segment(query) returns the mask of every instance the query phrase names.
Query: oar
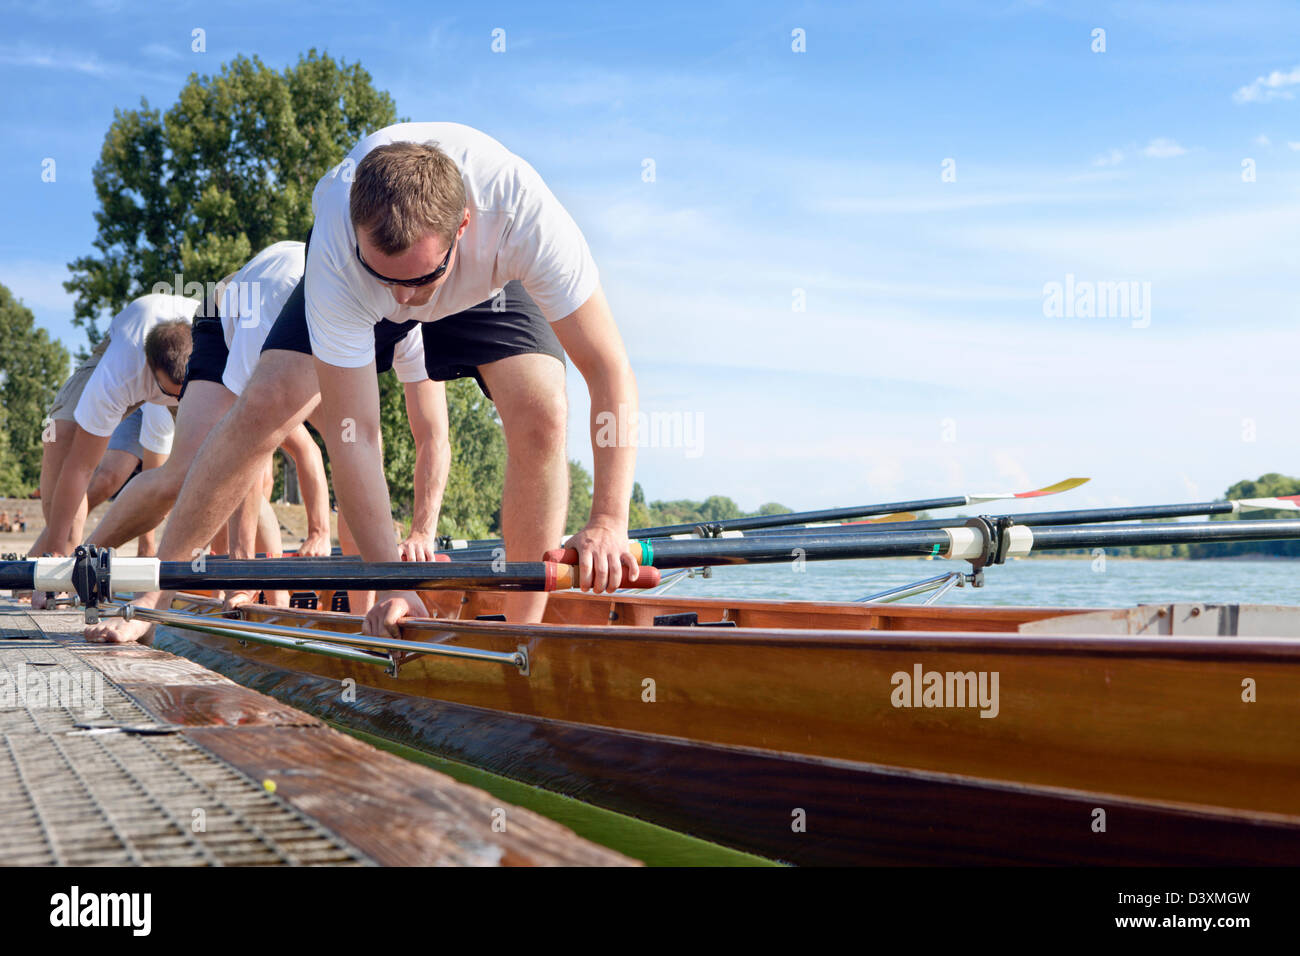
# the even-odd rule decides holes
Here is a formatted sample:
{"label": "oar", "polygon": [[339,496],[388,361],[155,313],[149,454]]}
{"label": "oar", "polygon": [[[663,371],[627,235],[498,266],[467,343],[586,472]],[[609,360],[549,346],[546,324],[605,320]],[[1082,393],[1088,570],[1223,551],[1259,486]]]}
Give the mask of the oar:
{"label": "oar", "polygon": [[[967,525],[930,530],[889,530],[848,534],[769,535],[718,539],[676,539],[631,542],[631,551],[642,565],[663,569],[740,564],[777,563],[799,560],[831,560],[888,557],[925,556],[991,561],[1040,551],[1127,547],[1155,544],[1200,543],[1300,539],[1300,519],[1250,521],[1113,525],[1081,525],[1033,528],[1011,523],[1002,530],[999,519],[971,519]],[[573,549],[556,549],[545,554],[545,560],[572,563],[577,556]]]}
{"label": "oar", "polygon": [[[1016,523],[1035,527],[1134,520],[1156,520],[1183,517],[1241,513],[1254,510],[1300,510],[1300,495],[1293,498],[1256,498],[1194,503],[1119,507],[1015,514],[1010,516]],[[760,529],[749,533],[755,536],[785,536],[811,531],[823,534],[862,533],[874,530],[858,522],[845,522],[837,524],[805,525],[789,528]],[[893,525],[890,530],[925,530],[950,526],[953,519],[907,520]]]}
{"label": "oar", "polygon": [[[998,500],[1035,498],[1062,493],[1088,482],[1090,478],[1070,478],[1033,491],[985,493],[858,506],[842,508],[685,523],[631,530],[629,537],[639,539],[692,533],[700,527],[721,531],[743,531],[827,521],[841,521],[897,513],[960,507]],[[501,543],[499,538],[469,541],[442,539],[444,549],[490,548]]]}
{"label": "oar", "polygon": [[[325,558],[264,559],[256,560],[208,559],[202,564],[180,561],[160,561],[155,558],[123,558],[79,547],[77,557],[0,562],[0,588],[77,592],[88,605],[84,591],[108,601],[114,591],[320,588],[338,590],[450,590],[473,589],[524,591],[551,591],[571,588],[577,584],[577,569],[552,562],[475,563],[417,562],[368,563]],[[660,577],[654,568],[645,568],[629,587],[646,588],[657,586]]]}

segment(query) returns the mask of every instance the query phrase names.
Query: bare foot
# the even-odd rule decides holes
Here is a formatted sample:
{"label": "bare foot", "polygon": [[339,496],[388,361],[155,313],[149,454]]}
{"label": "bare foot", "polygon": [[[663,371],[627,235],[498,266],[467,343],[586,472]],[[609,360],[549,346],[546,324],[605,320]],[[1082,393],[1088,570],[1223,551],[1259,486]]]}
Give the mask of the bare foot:
{"label": "bare foot", "polygon": [[117,618],[86,626],[83,639],[90,643],[103,643],[116,644],[137,642],[149,635],[153,628],[152,622],[136,619],[129,620]]}

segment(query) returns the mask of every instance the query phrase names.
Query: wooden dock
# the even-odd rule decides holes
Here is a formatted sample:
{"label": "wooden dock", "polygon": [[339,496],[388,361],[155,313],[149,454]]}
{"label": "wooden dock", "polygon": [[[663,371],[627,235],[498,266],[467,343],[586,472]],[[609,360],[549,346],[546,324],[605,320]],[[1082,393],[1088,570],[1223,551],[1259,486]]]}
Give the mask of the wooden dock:
{"label": "wooden dock", "polygon": [[583,839],[553,821],[339,733],[320,721],[182,658],[147,647],[90,645],[82,642],[80,613],[36,612],[0,597],[0,865],[325,865],[620,866],[636,862]]}

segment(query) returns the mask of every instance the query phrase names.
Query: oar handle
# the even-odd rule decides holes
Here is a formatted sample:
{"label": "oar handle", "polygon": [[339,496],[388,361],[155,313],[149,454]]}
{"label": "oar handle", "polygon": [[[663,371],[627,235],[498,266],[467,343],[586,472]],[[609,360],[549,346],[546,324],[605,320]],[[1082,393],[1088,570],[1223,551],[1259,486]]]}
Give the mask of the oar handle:
{"label": "oar handle", "polygon": [[[652,551],[649,541],[631,540],[628,547],[628,552],[641,567],[652,563]],[[576,565],[578,561],[578,554],[576,548],[557,548],[546,552],[543,556],[542,560],[568,565]]]}
{"label": "oar handle", "polygon": [[[577,587],[579,583],[579,571],[573,563],[553,563],[548,557],[546,564],[548,571],[548,585],[551,580],[550,568],[555,568],[554,585],[546,590],[564,590]],[[654,588],[661,583],[661,574],[657,568],[641,566],[636,581],[623,580],[621,587],[632,589]],[[547,552],[552,554],[557,552]]]}

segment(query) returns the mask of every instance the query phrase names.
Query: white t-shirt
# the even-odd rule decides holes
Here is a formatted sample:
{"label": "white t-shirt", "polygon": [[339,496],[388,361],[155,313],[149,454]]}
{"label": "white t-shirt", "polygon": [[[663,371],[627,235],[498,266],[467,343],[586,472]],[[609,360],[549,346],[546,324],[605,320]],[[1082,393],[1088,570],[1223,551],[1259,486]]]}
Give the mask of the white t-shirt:
{"label": "white t-shirt", "polygon": [[108,331],[109,343],[84,389],[74,412],[74,421],[89,433],[102,437],[109,437],[131,408],[141,403],[175,406],[178,399],[164,394],[147,365],[144,352],[144,342],[150,330],[165,321],[180,320],[190,323],[199,305],[196,300],[168,294],[149,294],[134,300],[113,319]]}
{"label": "white t-shirt", "polygon": [[285,303],[302,277],[304,269],[304,246],[302,242],[283,241],[273,244],[256,255],[231,278],[218,305],[225,341],[229,352],[221,382],[238,396],[246,386],[259,359],[262,347]]}
{"label": "white t-shirt", "polygon": [[395,346],[392,366],[400,383],[407,384],[423,381],[428,378],[425,360],[422,329],[421,325],[415,325]]}
{"label": "white t-shirt", "polygon": [[[241,394],[251,377],[259,359],[263,345],[290,295],[304,274],[304,246],[303,242],[281,241],[263,250],[236,273],[227,286],[218,307],[225,341],[229,352],[222,379],[223,384],[236,395]],[[426,377],[422,336],[418,325],[396,346],[393,365],[402,383],[423,381]]]}
{"label": "white t-shirt", "polygon": [[[374,357],[372,326],[385,317],[399,323],[413,318],[426,323],[461,312],[490,298],[510,280],[519,280],[546,317],[554,322],[574,312],[596,289],[599,279],[595,262],[579,228],[532,167],[486,134],[456,123],[407,123],[388,127],[363,139],[340,165],[320,179],[312,196],[315,219],[307,265],[306,312],[314,356],[329,364],[349,368],[365,366]],[[435,142],[459,167],[465,184],[470,221],[458,243],[454,264],[429,303],[419,307],[397,305],[388,288],[369,275],[355,256],[356,238],[349,214],[350,187],[358,163],[374,148],[396,142]]]}
{"label": "white t-shirt", "polygon": [[162,455],[170,454],[174,436],[174,415],[168,407],[147,402],[142,408],[143,415],[139,437],[139,442],[144,449]]}

